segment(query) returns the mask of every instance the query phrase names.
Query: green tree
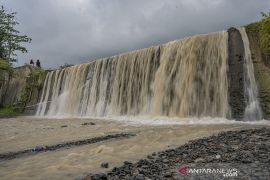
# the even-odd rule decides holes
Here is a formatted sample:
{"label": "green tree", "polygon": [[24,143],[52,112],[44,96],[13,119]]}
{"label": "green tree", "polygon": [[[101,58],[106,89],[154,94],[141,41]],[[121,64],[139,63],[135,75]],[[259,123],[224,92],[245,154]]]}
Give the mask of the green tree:
{"label": "green tree", "polygon": [[6,11],[3,6],[1,6],[0,11],[0,60],[8,61],[10,63],[16,61],[17,61],[16,56],[17,56],[16,51],[19,51],[26,54],[27,50],[23,45],[22,47],[21,43],[29,43],[31,42],[31,38],[30,38],[25,35],[20,35],[18,30],[15,29],[15,26],[19,24],[16,20],[15,18],[16,12],[12,12],[10,13],[6,12]]}
{"label": "green tree", "polygon": [[262,19],[265,19],[270,17],[270,11],[269,13],[261,12]]}

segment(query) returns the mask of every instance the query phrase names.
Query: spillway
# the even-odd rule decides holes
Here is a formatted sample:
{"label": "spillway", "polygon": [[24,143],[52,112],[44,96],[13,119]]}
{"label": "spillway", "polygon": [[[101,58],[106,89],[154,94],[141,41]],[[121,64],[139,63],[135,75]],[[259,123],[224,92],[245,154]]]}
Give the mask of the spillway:
{"label": "spillway", "polygon": [[[228,42],[229,35],[226,31],[194,36],[170,42],[160,45],[93,61],[87,63],[49,72],[46,77],[36,112],[36,116],[88,116],[95,117],[118,116],[142,116],[153,117],[162,116],[182,118],[191,117],[212,117],[231,118],[231,111],[233,107],[235,117],[239,113],[243,114],[242,118],[246,120],[255,120],[262,119],[262,113],[258,96],[258,89],[255,78],[248,37],[244,28],[238,28],[238,32],[240,40],[238,40],[237,51],[229,52]],[[239,68],[243,68],[242,75],[237,76],[242,71],[236,72],[231,72]],[[234,57],[234,62],[230,63],[228,57]],[[242,76],[244,81],[242,85]],[[231,37],[235,38],[235,34]]]}
{"label": "spillway", "polygon": [[228,117],[230,114],[228,103],[227,57],[228,51],[227,45],[228,33],[224,31],[203,35],[199,35],[140,50],[94,61],[89,63],[74,66],[59,70],[52,71],[48,73],[45,81],[36,115],[41,116],[98,116],[96,117],[129,115],[136,116],[140,115],[155,116],[184,117],[202,117],[206,116],[215,117]]}

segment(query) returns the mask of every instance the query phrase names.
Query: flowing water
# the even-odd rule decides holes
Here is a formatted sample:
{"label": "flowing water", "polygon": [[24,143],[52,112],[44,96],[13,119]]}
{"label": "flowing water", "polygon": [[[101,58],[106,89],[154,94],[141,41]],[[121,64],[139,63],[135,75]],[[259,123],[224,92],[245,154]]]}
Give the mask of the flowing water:
{"label": "flowing water", "polygon": [[218,32],[205,35],[200,35],[170,42],[163,45],[148,48],[99,60],[85,64],[78,65],[59,70],[53,71],[47,74],[40,102],[36,114],[39,116],[90,116],[95,117],[128,115],[143,116],[147,115],[153,117],[159,116],[178,117],[203,117],[207,116],[216,117],[229,117],[228,99],[227,64],[227,32]]}
{"label": "flowing water", "polygon": [[[0,119],[0,153],[11,152],[32,148],[42,145],[51,145],[65,142],[73,140],[79,140],[107,135],[107,134],[128,133],[136,134],[136,136],[131,138],[106,141],[87,145],[36,154],[10,160],[0,161],[0,179],[12,180],[45,179],[79,179],[90,173],[101,172],[108,170],[100,167],[101,163],[108,162],[110,167],[119,166],[125,161],[130,161],[134,162],[152,153],[171,148],[177,147],[190,140],[215,134],[221,131],[260,127],[268,125],[266,122],[250,124],[239,121],[235,122],[228,120],[224,120],[219,124],[215,124],[209,119],[204,119],[200,125],[189,122],[185,124],[176,124],[180,121],[174,121],[169,124],[165,121],[161,119],[157,120],[159,125],[153,125],[154,120],[147,124],[138,124],[138,120],[134,120],[132,125],[131,122],[96,119],[82,119],[78,118],[66,119],[49,119],[29,117],[20,117],[12,119]],[[81,125],[90,122],[96,123],[94,125]],[[67,124],[67,128],[62,126]],[[145,121],[140,122],[145,123]]]}
{"label": "flowing water", "polygon": [[251,53],[249,45],[249,42],[248,37],[246,33],[245,28],[239,28],[240,33],[243,41],[245,53],[244,61],[245,59],[244,66],[244,80],[246,105],[244,116],[245,121],[246,120],[257,120],[262,119],[262,114],[259,101],[257,97],[258,97],[258,90],[256,82],[254,75],[254,70]]}

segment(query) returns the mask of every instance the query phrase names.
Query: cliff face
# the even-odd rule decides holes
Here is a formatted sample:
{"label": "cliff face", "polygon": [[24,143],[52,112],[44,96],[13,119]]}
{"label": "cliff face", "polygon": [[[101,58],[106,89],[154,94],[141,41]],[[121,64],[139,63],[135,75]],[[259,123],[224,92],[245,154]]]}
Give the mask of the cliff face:
{"label": "cliff face", "polygon": [[21,67],[16,68],[15,67],[13,73],[11,75],[8,73],[4,71],[1,72],[3,79],[1,83],[0,90],[0,106],[14,106],[21,112],[33,113],[35,107],[33,105],[37,103],[39,98],[42,84],[43,84],[45,71],[29,65],[26,65]]}

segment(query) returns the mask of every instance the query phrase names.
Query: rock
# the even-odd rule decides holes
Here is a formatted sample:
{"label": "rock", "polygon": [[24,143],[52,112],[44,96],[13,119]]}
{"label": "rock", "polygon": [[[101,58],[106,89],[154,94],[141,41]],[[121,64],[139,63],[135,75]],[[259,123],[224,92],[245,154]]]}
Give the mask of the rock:
{"label": "rock", "polygon": [[164,176],[165,178],[169,178],[172,177],[172,176],[170,172],[167,172]]}
{"label": "rock", "polygon": [[124,165],[132,165],[132,163],[128,161],[124,161]]}
{"label": "rock", "polygon": [[63,125],[59,126],[62,128],[69,127],[67,125]]}
{"label": "rock", "polygon": [[220,159],[221,157],[221,155],[217,154],[216,157],[216,159]]}
{"label": "rock", "polygon": [[170,161],[167,159],[163,159],[163,161],[162,159],[163,163],[168,163]]}
{"label": "rock", "polygon": [[91,125],[95,125],[95,123],[91,122],[86,122],[81,124],[82,126]]}
{"label": "rock", "polygon": [[91,177],[92,179],[93,180],[108,180],[108,178],[106,174],[104,173],[99,173],[101,174],[96,174]]}
{"label": "rock", "polygon": [[145,178],[143,174],[139,174],[135,176],[135,180],[145,180]]}
{"label": "rock", "polygon": [[193,161],[196,163],[204,162],[206,160],[202,158],[198,158]]}
{"label": "rock", "polygon": [[107,163],[102,163],[101,166],[103,168],[108,168],[109,166],[109,164]]}
{"label": "rock", "polygon": [[42,151],[46,149],[46,147],[42,146],[36,146],[36,147],[31,150],[34,151]]}

